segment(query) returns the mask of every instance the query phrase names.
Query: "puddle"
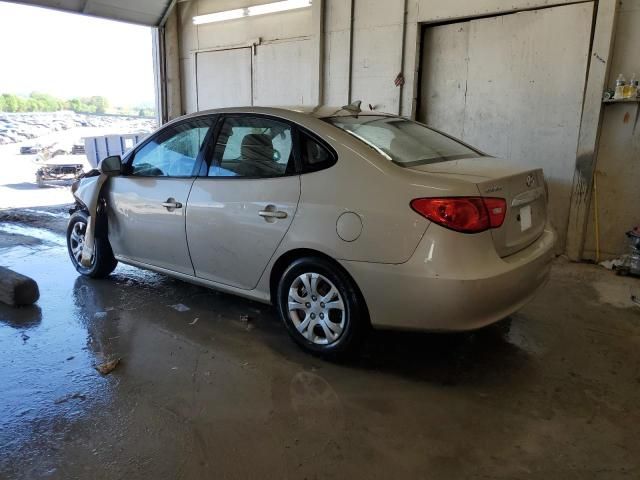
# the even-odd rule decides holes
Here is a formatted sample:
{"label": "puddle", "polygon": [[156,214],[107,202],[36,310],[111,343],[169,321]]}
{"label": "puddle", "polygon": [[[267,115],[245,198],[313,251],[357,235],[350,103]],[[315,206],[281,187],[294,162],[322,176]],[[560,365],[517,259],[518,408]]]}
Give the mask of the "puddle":
{"label": "puddle", "polygon": [[41,241],[59,246],[63,246],[66,247],[66,240],[62,235],[54,233],[45,229],[3,222],[0,225],[0,232],[12,234],[16,234],[35,238]]}
{"label": "puddle", "polygon": [[[0,431],[0,448],[4,455],[17,452],[33,441],[33,429],[50,429],[63,422],[88,415],[95,406],[109,401],[111,394],[110,380],[100,376],[92,367],[101,360],[102,346],[93,345],[90,340],[95,334],[92,323],[87,320],[93,317],[96,308],[88,298],[84,298],[74,282],[77,275],[69,263],[65,249],[55,247],[36,257],[30,248],[16,246],[3,253],[3,261],[11,268],[19,267],[22,272],[37,280],[41,289],[41,298],[35,306],[16,309],[0,304],[0,349],[4,357],[0,365],[0,396],[1,400]],[[0,230],[34,236],[47,242],[64,245],[64,238],[41,229],[0,224]],[[29,261],[24,261],[24,255],[29,255]]]}

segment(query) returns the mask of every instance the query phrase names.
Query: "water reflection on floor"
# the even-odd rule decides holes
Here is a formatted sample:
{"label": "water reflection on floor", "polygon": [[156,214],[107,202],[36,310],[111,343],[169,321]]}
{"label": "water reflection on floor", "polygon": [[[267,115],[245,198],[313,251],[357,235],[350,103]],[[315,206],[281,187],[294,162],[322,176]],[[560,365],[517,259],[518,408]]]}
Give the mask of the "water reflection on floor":
{"label": "water reflection on floor", "polygon": [[[567,265],[555,267],[551,285],[536,301],[508,321],[474,333],[447,335],[375,332],[357,360],[345,365],[332,364],[302,353],[293,345],[270,307],[197,287],[157,274],[121,265],[106,281],[79,277],[68,261],[62,237],[51,238],[17,225],[9,233],[39,237],[37,243],[0,249],[1,263],[37,279],[42,294],[37,306],[13,310],[0,304],[0,477],[13,478],[294,478],[461,478],[482,477],[584,478],[599,469],[617,477],[639,467],[638,424],[640,321],[636,311],[598,303],[587,276]],[[93,367],[113,357],[123,361],[110,375],[102,376]]]}

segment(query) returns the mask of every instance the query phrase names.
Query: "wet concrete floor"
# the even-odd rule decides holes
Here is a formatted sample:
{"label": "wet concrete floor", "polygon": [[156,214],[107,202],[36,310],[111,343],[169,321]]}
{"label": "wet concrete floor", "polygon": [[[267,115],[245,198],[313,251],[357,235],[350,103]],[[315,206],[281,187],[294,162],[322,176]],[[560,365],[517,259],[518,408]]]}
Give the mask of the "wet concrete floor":
{"label": "wet concrete floor", "polygon": [[[42,299],[32,308],[13,309],[0,305],[0,479],[109,479],[126,478],[211,479],[474,478],[604,479],[640,478],[640,309],[628,300],[631,293],[640,294],[640,280],[620,278],[598,267],[556,262],[549,285],[534,302],[507,321],[474,333],[452,335],[378,332],[371,336],[360,358],[346,365],[331,364],[305,354],[292,344],[272,308],[122,265],[107,280],[90,280],[77,275],[67,258],[61,236],[38,233],[38,227],[25,230],[17,223],[0,223],[0,262],[38,280]],[[123,360],[111,374],[102,377],[93,367],[115,357]]]}

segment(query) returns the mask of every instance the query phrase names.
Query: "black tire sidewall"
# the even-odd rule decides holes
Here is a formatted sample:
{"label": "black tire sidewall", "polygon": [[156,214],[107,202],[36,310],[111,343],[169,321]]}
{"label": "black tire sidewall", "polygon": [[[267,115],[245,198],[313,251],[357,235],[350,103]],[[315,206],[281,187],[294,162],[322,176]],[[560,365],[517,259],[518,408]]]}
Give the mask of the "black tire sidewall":
{"label": "black tire sidewall", "polygon": [[77,211],[71,217],[68,224],[66,236],[67,248],[70,259],[77,272],[83,275],[95,278],[106,276],[115,268],[116,262],[110,249],[105,243],[107,240],[96,237],[94,247],[94,261],[91,267],[85,267],[77,262],[73,256],[71,248],[71,233],[75,224],[81,221],[88,225],[89,214],[84,211]]}
{"label": "black tire sidewall", "polygon": [[[366,313],[354,282],[345,272],[331,262],[322,258],[306,257],[295,261],[284,271],[278,284],[276,301],[280,316],[290,335],[303,349],[322,356],[338,358],[353,352],[359,344],[366,325],[365,317]],[[318,273],[330,280],[337,287],[345,305],[346,321],[343,335],[335,343],[328,345],[322,345],[314,344],[299,333],[289,315],[288,306],[288,297],[290,286],[297,277],[304,273]]]}

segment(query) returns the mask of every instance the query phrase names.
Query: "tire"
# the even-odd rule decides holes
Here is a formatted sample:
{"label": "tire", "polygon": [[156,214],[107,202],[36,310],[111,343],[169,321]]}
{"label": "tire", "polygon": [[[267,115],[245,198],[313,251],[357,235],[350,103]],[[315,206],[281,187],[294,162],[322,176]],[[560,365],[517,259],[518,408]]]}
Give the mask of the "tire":
{"label": "tire", "polygon": [[111,247],[107,238],[96,237],[94,251],[95,251],[91,266],[87,267],[83,266],[80,262],[82,251],[82,246],[89,216],[85,211],[78,211],[72,214],[68,224],[66,237],[69,256],[74,267],[78,273],[93,278],[103,278],[108,276],[116,267],[118,263],[113,254]]}
{"label": "tire", "polygon": [[37,185],[39,188],[43,188],[45,185],[44,180],[42,174],[38,173],[36,175],[36,181]]}
{"label": "tire", "polygon": [[330,359],[339,360],[351,356],[357,352],[368,329],[369,321],[366,305],[354,282],[341,267],[326,259],[314,257],[305,257],[292,262],[283,273],[278,284],[276,297],[279,314],[293,340],[306,351]]}

